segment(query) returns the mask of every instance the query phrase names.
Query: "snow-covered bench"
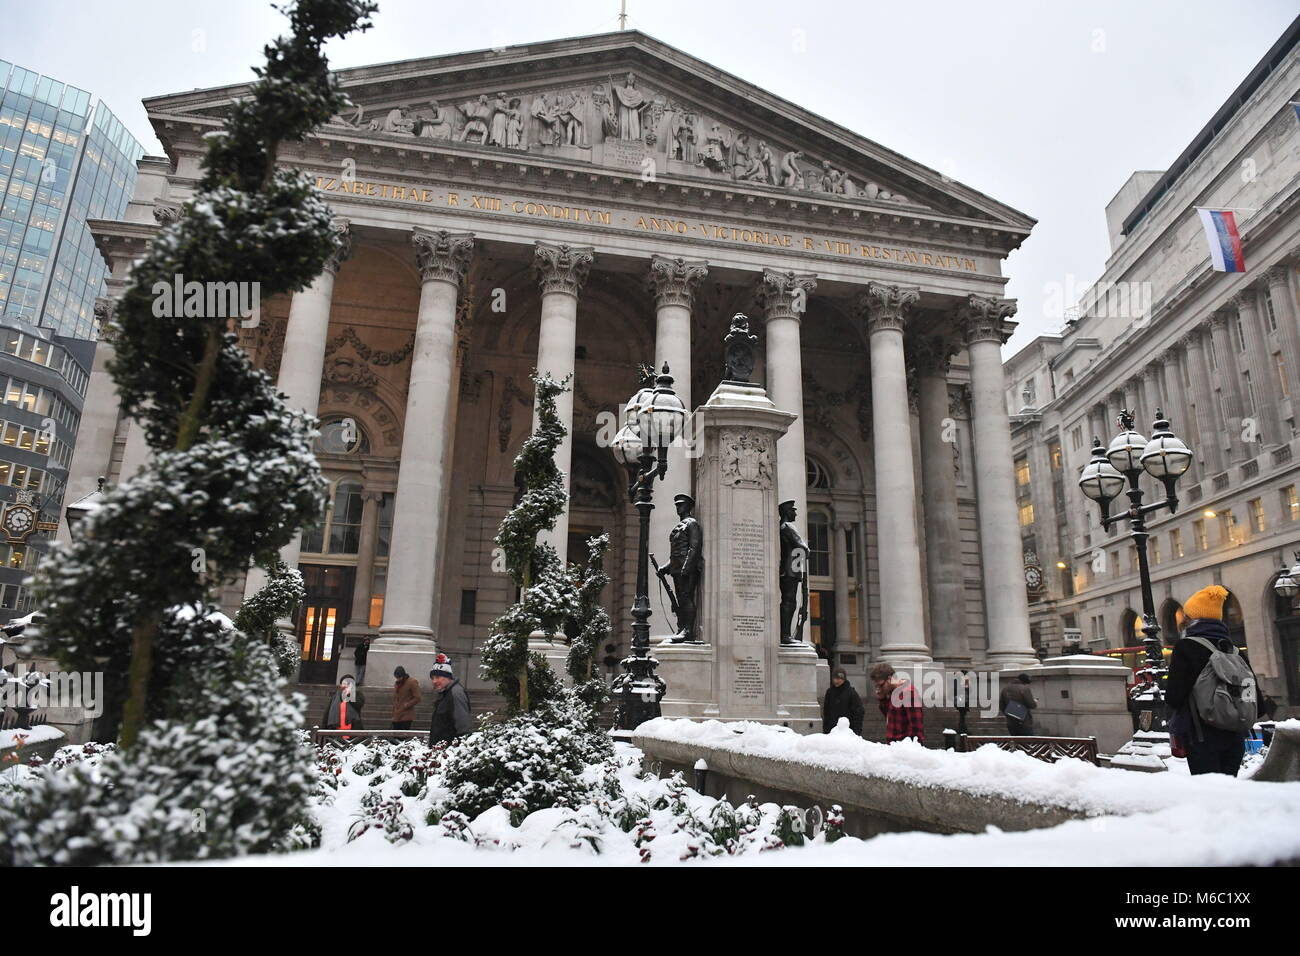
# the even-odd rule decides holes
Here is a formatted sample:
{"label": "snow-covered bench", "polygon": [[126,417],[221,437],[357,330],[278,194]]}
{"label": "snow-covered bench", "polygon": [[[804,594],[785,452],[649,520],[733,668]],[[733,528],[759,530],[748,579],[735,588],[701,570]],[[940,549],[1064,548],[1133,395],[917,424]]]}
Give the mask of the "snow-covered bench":
{"label": "snow-covered bench", "polygon": [[951,737],[956,737],[954,748],[962,752],[973,751],[986,744],[992,744],[1004,750],[1025,753],[1037,759],[1050,763],[1066,757],[1086,760],[1099,766],[1097,739],[1093,737],[1082,738],[1029,736],[982,736],[951,733]]}

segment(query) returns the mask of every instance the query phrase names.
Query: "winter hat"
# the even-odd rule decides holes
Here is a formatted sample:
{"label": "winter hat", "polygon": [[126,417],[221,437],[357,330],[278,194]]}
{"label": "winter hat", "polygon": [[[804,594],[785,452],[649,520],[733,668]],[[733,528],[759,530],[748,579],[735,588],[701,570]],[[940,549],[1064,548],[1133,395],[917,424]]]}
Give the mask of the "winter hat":
{"label": "winter hat", "polygon": [[404,668],[400,665],[395,668],[393,673],[395,678],[399,680],[406,679],[408,675]]}
{"label": "winter hat", "polygon": [[842,667],[838,667],[834,670],[833,677],[839,678],[847,680],[847,675],[846,670]]}
{"label": "winter hat", "polygon": [[440,676],[449,678],[453,678],[453,668],[450,660],[444,653],[440,653],[436,656],[434,665],[430,672],[430,678]]}
{"label": "winter hat", "polygon": [[1183,606],[1184,613],[1188,619],[1221,621],[1223,616],[1223,606],[1228,596],[1228,591],[1220,585],[1211,585],[1197,592],[1186,601]]}

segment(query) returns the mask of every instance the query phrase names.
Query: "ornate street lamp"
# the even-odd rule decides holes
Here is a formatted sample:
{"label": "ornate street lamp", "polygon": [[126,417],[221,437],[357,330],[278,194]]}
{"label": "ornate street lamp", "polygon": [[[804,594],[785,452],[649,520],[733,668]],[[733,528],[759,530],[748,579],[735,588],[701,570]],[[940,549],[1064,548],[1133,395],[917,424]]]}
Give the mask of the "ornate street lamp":
{"label": "ornate street lamp", "polygon": [[65,507],[65,517],[68,527],[69,535],[74,541],[79,539],[81,535],[81,528],[85,520],[101,507],[105,498],[104,491],[106,480],[103,476],[98,478],[97,490],[86,495]]}
{"label": "ornate street lamp", "polygon": [[1284,599],[1293,599],[1300,590],[1300,550],[1296,550],[1295,554],[1296,564],[1287,570],[1285,563],[1273,585],[1275,592]]}
{"label": "ornate street lamp", "polygon": [[[1172,514],[1178,510],[1176,482],[1190,467],[1193,453],[1173,434],[1163,412],[1157,407],[1152,437],[1149,441],[1134,430],[1134,417],[1128,409],[1122,410],[1116,421],[1121,431],[1104,450],[1100,438],[1094,438],[1092,458],[1080,475],[1079,484],[1083,494],[1099,504],[1103,529],[1109,530],[1112,524],[1127,518],[1131,528],[1130,536],[1136,546],[1143,603],[1142,627],[1149,668],[1153,671],[1159,694],[1163,694],[1161,676],[1165,669],[1159,625],[1155,613],[1147,550],[1146,515],[1165,508]],[[1164,485],[1165,499],[1144,505],[1139,480],[1143,473],[1159,480]],[[1126,485],[1130,506],[1126,512],[1112,516],[1109,512],[1110,503],[1124,490]]]}
{"label": "ornate street lamp", "polygon": [[660,702],[667,687],[655,672],[658,662],[650,654],[650,608],[648,566],[650,514],[653,510],[653,483],[667,474],[667,450],[683,434],[687,412],[672,387],[673,379],[666,362],[660,374],[655,377],[652,369],[643,369],[643,385],[628,402],[624,424],[611,442],[613,455],[629,472],[629,498],[639,515],[636,592],[633,608],[631,655],[621,662],[625,672],[614,680],[613,690],[616,702],[616,729],[632,730],[647,720],[660,716]]}

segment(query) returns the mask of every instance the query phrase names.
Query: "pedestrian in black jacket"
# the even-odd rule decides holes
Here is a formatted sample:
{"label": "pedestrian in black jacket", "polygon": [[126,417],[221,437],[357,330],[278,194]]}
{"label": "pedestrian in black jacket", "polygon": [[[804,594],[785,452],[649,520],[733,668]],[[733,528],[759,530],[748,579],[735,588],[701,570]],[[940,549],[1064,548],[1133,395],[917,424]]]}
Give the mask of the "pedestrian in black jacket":
{"label": "pedestrian in black jacket", "polygon": [[466,690],[454,676],[451,663],[445,654],[439,653],[430,672],[430,679],[438,695],[435,701],[430,730],[429,741],[430,746],[443,742],[448,742],[472,732],[474,727],[469,698]]}
{"label": "pedestrian in black jacket", "polygon": [[1227,629],[1222,620],[1222,607],[1229,593],[1222,586],[1214,585],[1197,592],[1185,603],[1183,609],[1188,622],[1182,638],[1175,643],[1170,659],[1164,698],[1170,715],[1169,733],[1182,742],[1191,774],[1216,773],[1236,776],[1244,754],[1244,735],[1205,725],[1192,717],[1192,689],[1211,655],[1210,649],[1187,637],[1199,637],[1209,641],[1224,652],[1231,652],[1233,646]]}
{"label": "pedestrian in black jacket", "polygon": [[826,693],[823,708],[823,732],[828,733],[837,725],[840,718],[847,718],[850,728],[854,734],[861,736],[865,711],[864,706],[858,693],[847,680],[846,671],[841,667],[837,667],[834,672],[831,685]]}

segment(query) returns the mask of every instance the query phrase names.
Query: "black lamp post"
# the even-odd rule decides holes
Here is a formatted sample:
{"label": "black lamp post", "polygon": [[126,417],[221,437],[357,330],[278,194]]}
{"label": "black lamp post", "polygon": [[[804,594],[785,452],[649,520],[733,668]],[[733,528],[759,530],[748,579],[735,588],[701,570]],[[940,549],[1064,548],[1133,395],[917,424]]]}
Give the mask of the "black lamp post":
{"label": "black lamp post", "polygon": [[1293,599],[1300,590],[1300,549],[1294,552],[1296,563],[1289,569],[1283,566],[1273,585],[1276,594],[1285,599]]}
{"label": "black lamp post", "polygon": [[[1158,688],[1159,701],[1163,699],[1162,675],[1165,669],[1159,622],[1156,618],[1147,551],[1146,515],[1167,508],[1173,515],[1177,510],[1176,482],[1190,467],[1193,453],[1170,430],[1170,424],[1158,407],[1150,442],[1134,430],[1133,413],[1123,409],[1116,420],[1122,432],[1103,450],[1100,438],[1094,438],[1091,460],[1081,473],[1079,485],[1085,495],[1099,504],[1103,529],[1123,519],[1128,519],[1137,553],[1143,605],[1143,631],[1148,663]],[[1144,504],[1139,480],[1143,472],[1159,480],[1164,485],[1165,499]],[[1112,516],[1109,512],[1110,502],[1126,489],[1131,504],[1126,512]]]}
{"label": "black lamp post", "polygon": [[65,507],[65,517],[68,527],[69,535],[74,541],[80,538],[82,525],[85,519],[91,515],[101,507],[105,497],[104,490],[106,481],[105,477],[98,477],[97,490],[86,495]]}
{"label": "black lamp post", "polygon": [[685,408],[672,387],[673,380],[666,362],[658,377],[649,369],[644,370],[642,386],[628,403],[625,423],[612,441],[613,453],[629,472],[629,499],[638,511],[639,523],[637,557],[636,595],[632,611],[631,655],[621,662],[625,672],[615,679],[613,687],[616,704],[616,729],[632,730],[645,721],[660,716],[660,702],[667,686],[655,672],[658,662],[650,654],[650,608],[648,560],[650,515],[653,510],[653,482],[667,475],[667,450],[683,433],[686,416]]}

